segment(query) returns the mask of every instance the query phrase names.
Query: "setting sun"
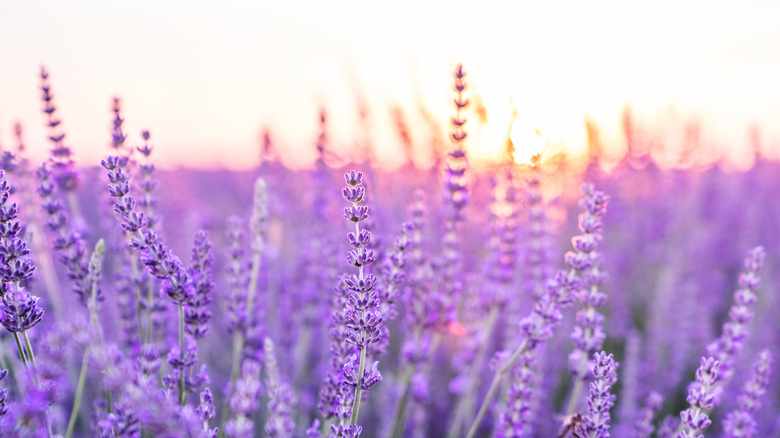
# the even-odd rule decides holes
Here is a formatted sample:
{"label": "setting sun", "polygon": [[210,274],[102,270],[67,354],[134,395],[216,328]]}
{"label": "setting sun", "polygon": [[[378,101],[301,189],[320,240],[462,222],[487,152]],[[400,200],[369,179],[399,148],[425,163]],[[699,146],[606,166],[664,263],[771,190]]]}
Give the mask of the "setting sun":
{"label": "setting sun", "polygon": [[516,117],[512,124],[510,134],[510,139],[514,146],[513,158],[516,163],[521,164],[530,164],[533,156],[540,154],[544,151],[548,141],[546,135],[537,124],[533,123],[530,119],[521,117]]}

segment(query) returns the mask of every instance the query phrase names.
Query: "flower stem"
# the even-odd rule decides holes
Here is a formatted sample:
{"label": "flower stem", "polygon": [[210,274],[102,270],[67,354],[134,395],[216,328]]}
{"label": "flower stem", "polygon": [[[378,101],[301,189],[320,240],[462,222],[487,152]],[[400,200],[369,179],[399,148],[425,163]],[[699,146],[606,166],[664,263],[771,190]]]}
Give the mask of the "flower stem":
{"label": "flower stem", "polygon": [[36,361],[32,346],[30,341],[26,330],[21,332],[22,333],[29,356],[29,359],[33,366],[35,366]]}
{"label": "flower stem", "polygon": [[14,332],[14,338],[19,352],[20,358],[22,361],[22,363],[26,365],[28,362],[27,355],[21,342],[18,332]]}
{"label": "flower stem", "polygon": [[479,348],[471,369],[469,375],[466,388],[459,397],[454,417],[449,429],[448,438],[455,438],[460,435],[466,415],[473,411],[473,399],[476,394],[481,370],[486,356],[489,343],[498,315],[500,309],[496,306],[492,306],[487,319],[485,330],[485,337]]}
{"label": "flower stem", "polygon": [[350,420],[350,424],[353,425],[357,424],[358,414],[359,416],[360,401],[362,394],[362,390],[361,386],[362,382],[362,376],[365,368],[366,356],[366,352],[367,348],[365,345],[361,347],[361,351],[357,381],[352,409],[352,414]]}
{"label": "flower stem", "polygon": [[136,311],[139,339],[139,343],[144,344],[144,339],[142,317],[142,310],[141,295],[139,286],[136,284],[135,279],[139,276],[138,262],[136,258],[133,254],[130,254],[131,264],[131,268],[133,285],[134,295],[135,295]]}
{"label": "flower stem", "polygon": [[402,380],[402,388],[401,397],[395,409],[394,420],[390,429],[390,433],[389,437],[392,438],[400,437],[404,428],[406,407],[409,397],[409,389],[411,385],[411,381],[413,374],[413,369],[411,365],[407,364]]}
{"label": "flower stem", "polygon": [[477,415],[470,428],[466,438],[474,438],[479,427],[498,390],[501,381],[508,371],[511,370],[519,358],[530,346],[528,339],[526,337],[502,367],[496,372],[486,395],[479,410]]}
{"label": "flower stem", "polygon": [[84,353],[82,362],[73,405],[70,416],[66,433],[65,438],[70,438],[72,437],[79,411],[85,383],[87,371],[87,367],[90,351],[90,346],[87,346]]}
{"label": "flower stem", "polygon": [[[367,345],[362,345],[361,348],[358,372],[356,379],[356,385],[350,421],[350,425],[356,425],[359,413],[360,403],[362,392],[362,388],[361,388],[365,366],[367,349]],[[360,228],[359,221],[355,221],[355,236],[360,236]],[[362,282],[364,278],[364,268],[362,264],[359,267],[359,278]],[[361,321],[365,319],[365,309],[361,305],[360,316]],[[361,301],[365,300],[365,295],[364,291],[359,293]],[[365,251],[365,247],[361,247],[359,250],[361,254]],[[353,202],[353,208],[357,206],[357,202]]]}
{"label": "flower stem", "polygon": [[[185,348],[184,323],[184,312],[183,303],[178,303],[179,325],[179,336],[180,358],[182,363],[184,362]],[[178,394],[178,399],[181,406],[185,406],[185,397],[184,378],[185,370],[183,366],[179,371]]]}
{"label": "flower stem", "polygon": [[154,278],[150,276],[147,287],[147,327],[147,331],[146,335],[147,343],[152,343],[154,323],[153,322],[154,298]]}

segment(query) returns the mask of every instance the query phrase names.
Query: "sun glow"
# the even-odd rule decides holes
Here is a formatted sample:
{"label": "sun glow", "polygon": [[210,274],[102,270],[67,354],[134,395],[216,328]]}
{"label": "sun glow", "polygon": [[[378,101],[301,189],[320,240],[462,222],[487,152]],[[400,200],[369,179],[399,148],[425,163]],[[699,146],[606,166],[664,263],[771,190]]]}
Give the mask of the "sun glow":
{"label": "sun glow", "polygon": [[514,145],[513,158],[517,164],[530,164],[532,159],[535,155],[542,154],[548,142],[548,140],[545,134],[538,125],[527,118],[520,117],[516,117],[512,124],[510,134],[510,139]]}

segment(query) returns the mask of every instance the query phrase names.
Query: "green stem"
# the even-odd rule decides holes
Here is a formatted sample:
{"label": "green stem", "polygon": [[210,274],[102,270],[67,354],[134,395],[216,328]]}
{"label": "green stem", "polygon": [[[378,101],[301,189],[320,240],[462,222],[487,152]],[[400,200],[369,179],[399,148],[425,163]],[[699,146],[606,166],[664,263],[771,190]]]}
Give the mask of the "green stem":
{"label": "green stem", "polygon": [[519,358],[530,346],[527,337],[518,347],[503,366],[496,372],[486,395],[475,419],[472,424],[466,437],[469,438],[474,438],[479,427],[498,390],[501,381],[505,375],[514,365]]}
{"label": "green stem", "polygon": [[18,332],[14,332],[14,337],[20,357],[22,361],[22,363],[26,365],[28,362],[27,355],[21,342]]}
{"label": "green stem", "polygon": [[492,337],[493,331],[499,312],[498,306],[492,306],[489,312],[485,330],[485,337],[479,348],[471,369],[469,371],[466,389],[459,395],[456,407],[454,418],[449,427],[448,438],[455,438],[460,435],[466,416],[473,408],[473,399],[476,394],[479,381],[479,376],[486,356],[490,338]]}
{"label": "green stem", "polygon": [[409,389],[411,385],[411,380],[413,376],[413,369],[408,363],[404,372],[402,382],[402,394],[394,410],[394,420],[390,429],[390,433],[389,437],[392,438],[400,437],[404,428],[406,408],[409,396]]}
{"label": "green stem", "polygon": [[[566,417],[567,417],[572,415],[576,409],[584,383],[584,379],[583,375],[586,371],[587,361],[588,357],[586,352],[583,353],[577,368],[577,373],[574,377],[575,381],[570,400],[567,409]],[[591,329],[587,328],[584,334],[584,339],[588,339],[591,335]],[[588,311],[592,311],[593,309],[589,307]]]}
{"label": "green stem", "polygon": [[[356,378],[356,384],[350,421],[350,425],[356,425],[359,413],[360,404],[362,393],[361,383],[365,366],[367,349],[367,345],[362,345],[360,355],[358,371]],[[359,267],[359,278],[362,282],[364,278],[364,268],[361,264]],[[360,230],[359,221],[355,221],[355,236],[360,236]],[[361,308],[360,313],[361,320],[365,319],[365,309]],[[361,301],[365,298],[365,293],[359,291],[359,294]],[[365,247],[360,247],[358,251],[360,255],[365,251]],[[353,201],[353,207],[357,207],[357,203]]]}
{"label": "green stem", "polygon": [[[51,246],[43,242],[43,244],[36,244],[36,253],[39,268],[42,273],[48,296],[56,317],[60,315],[62,306],[60,300],[60,289],[54,266],[54,262],[50,251]],[[44,233],[43,240],[47,238]]]}
{"label": "green stem", "polygon": [[[233,340],[233,354],[231,367],[230,384],[230,389],[232,386],[238,377],[239,367],[243,345],[243,337],[238,330],[234,333]],[[219,429],[220,436],[224,436],[223,432],[224,430],[224,425],[228,418],[229,414],[229,397],[225,397],[221,416]]]}
{"label": "green stem", "polygon": [[355,389],[354,399],[352,409],[352,413],[350,419],[350,425],[356,425],[359,413],[360,404],[360,400],[362,395],[362,389],[360,385],[365,367],[367,347],[365,345],[361,347],[360,361],[359,364],[359,370],[357,375],[356,380],[357,385]]}
{"label": "green stem", "polygon": [[87,346],[84,353],[82,362],[73,405],[70,416],[66,433],[65,438],[72,438],[73,433],[78,416],[86,378],[88,361],[91,347]]}
{"label": "green stem", "polygon": [[[28,335],[26,331],[22,331],[22,335],[24,339],[29,355],[29,362],[34,370],[36,365],[36,361],[33,349]],[[53,435],[49,413],[47,410],[45,413],[45,420],[47,429],[48,437],[51,438]],[[36,374],[36,379],[38,379],[37,372]]]}
{"label": "green stem", "polygon": [[[8,374],[9,374],[11,382],[17,382],[17,379],[13,364],[8,354],[4,352],[3,357],[3,367],[8,370]],[[16,383],[17,389],[20,389],[18,383]]]}
{"label": "green stem", "polygon": [[256,291],[259,279],[259,274],[261,259],[261,251],[255,251],[253,255],[251,270],[250,275],[250,282],[248,287],[247,296],[247,311],[252,312]]}
{"label": "green stem", "polygon": [[[153,336],[153,329],[154,325],[153,320],[154,296],[154,278],[150,275],[147,284],[147,307],[146,311],[147,319],[146,343],[151,344]],[[139,318],[140,321],[140,315]]]}
{"label": "green stem", "polygon": [[139,337],[139,341],[142,345],[144,342],[143,330],[142,313],[142,308],[140,287],[138,285],[135,280],[139,275],[138,262],[134,254],[130,254],[131,267],[133,287],[135,299],[138,330]]}
{"label": "green stem", "polygon": [[[184,320],[184,314],[183,303],[178,303],[179,325],[179,337],[180,359],[183,364],[185,352]],[[181,406],[185,406],[185,396],[184,379],[185,369],[181,368],[179,373],[178,394],[178,399]]]}
{"label": "green stem", "polygon": [[321,431],[321,438],[326,438],[330,432],[331,428],[331,427],[335,422],[333,418],[327,418],[329,419],[325,419],[324,424]]}
{"label": "green stem", "polygon": [[33,366],[36,364],[36,361],[33,349],[27,333],[27,331],[22,331],[22,333],[29,356],[29,359]]}
{"label": "green stem", "polygon": [[[258,283],[262,252],[256,249],[253,253],[252,263],[250,273],[250,280],[247,292],[247,314],[251,315],[253,311],[253,306]],[[233,355],[231,368],[230,387],[234,384],[238,376],[240,369],[240,364],[244,342],[243,336],[239,330],[234,334],[233,351]],[[227,420],[229,413],[229,398],[226,398],[223,404],[223,408],[219,428],[221,437],[224,429],[224,425]]]}

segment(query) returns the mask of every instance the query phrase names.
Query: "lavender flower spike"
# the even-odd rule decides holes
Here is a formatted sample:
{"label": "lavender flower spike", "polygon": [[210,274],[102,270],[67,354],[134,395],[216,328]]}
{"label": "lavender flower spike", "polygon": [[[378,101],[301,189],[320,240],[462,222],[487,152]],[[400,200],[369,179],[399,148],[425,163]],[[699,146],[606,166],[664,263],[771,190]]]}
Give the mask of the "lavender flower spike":
{"label": "lavender flower spike", "polygon": [[754,366],[750,380],[747,381],[737,401],[738,405],[738,409],[728,413],[723,423],[723,427],[727,438],[750,438],[755,436],[757,432],[757,423],[753,415],[760,405],[759,399],[766,393],[770,375],[773,365],[772,355],[769,350],[764,350],[759,355],[759,359]]}
{"label": "lavender flower spike", "polygon": [[609,438],[610,409],[614,403],[615,395],[610,393],[612,387],[617,381],[617,369],[619,364],[615,362],[613,356],[602,351],[594,354],[594,366],[592,370],[592,375],[595,381],[590,384],[590,394],[588,400],[589,414],[585,419],[585,424],[589,438]]}
{"label": "lavender flower spike", "polygon": [[[573,291],[581,289],[582,271],[587,267],[573,261],[590,257],[590,255],[580,256],[568,252],[566,260],[570,270],[558,272],[554,278],[547,281],[544,292],[538,299],[531,314],[520,321],[520,343],[508,358],[502,359],[476,417],[472,423],[466,438],[474,437],[498,390],[501,380],[511,370],[522,355],[537,348],[538,344],[552,338],[555,326],[563,319],[562,308],[573,302]],[[592,188],[587,185],[582,203],[586,212],[580,216],[580,230],[585,234],[574,238],[575,248],[579,248],[577,242],[600,242],[600,235],[594,236],[601,231],[601,217],[606,209],[607,196],[597,191],[594,203]],[[577,380],[574,391],[582,384],[582,380]],[[593,256],[596,245],[589,248]]]}
{"label": "lavender flower spike", "polygon": [[26,331],[38,324],[42,319],[44,311],[38,303],[41,298],[30,295],[24,288],[12,285],[10,289],[4,295],[0,304],[0,323],[10,332],[17,333]]}
{"label": "lavender flower spike", "polygon": [[[740,287],[734,294],[734,303],[729,312],[729,321],[724,324],[721,337],[713,342],[708,347],[708,354],[718,359],[720,366],[719,380],[726,382],[733,375],[733,363],[737,354],[741,349],[748,332],[748,324],[752,321],[754,314],[751,309],[757,298],[756,292],[762,281],[758,274],[762,267],[766,254],[762,246],[758,246],[750,251],[744,262],[744,271],[740,274],[738,282]],[[716,393],[716,403],[720,392],[719,388]]]}
{"label": "lavender flower spike", "polygon": [[214,400],[211,392],[209,388],[205,388],[203,392],[200,395],[200,404],[197,409],[197,413],[203,423],[203,430],[208,438],[216,438],[218,433],[218,428],[210,428],[208,423],[216,417],[216,410],[214,406]]}
{"label": "lavender flower spike", "polygon": [[214,287],[211,270],[213,258],[211,252],[212,246],[206,231],[200,230],[195,235],[190,267],[188,271],[192,282],[195,293],[189,305],[185,307],[185,326],[187,333],[197,340],[205,338],[209,331],[208,325],[212,315],[209,306],[212,301],[211,291]]}
{"label": "lavender flower spike", "polygon": [[288,385],[280,381],[279,371],[276,360],[273,343],[269,338],[265,338],[264,343],[264,351],[267,393],[269,397],[268,409],[270,413],[265,428],[268,437],[277,438],[287,438],[292,437],[295,426],[292,420],[292,411],[291,407],[293,400],[293,396]]}
{"label": "lavender flower spike", "polygon": [[[49,73],[42,65],[40,71],[42,98],[44,105],[43,111],[46,116],[46,126],[48,129],[48,138],[52,144],[51,155],[51,159],[54,169],[57,186],[65,192],[72,193],[78,189],[79,182],[78,177],[72,157],[72,150],[64,144],[65,133],[61,128],[61,121],[56,118],[56,107],[52,104],[53,96],[51,93],[51,85],[49,81]],[[78,218],[80,216],[76,198],[70,195],[69,200],[74,218]]]}
{"label": "lavender flower spike", "polygon": [[358,268],[358,275],[351,275],[345,279],[348,292],[347,304],[344,309],[347,329],[347,342],[355,345],[359,350],[360,356],[355,355],[344,366],[345,383],[354,388],[354,398],[350,420],[350,425],[356,426],[362,391],[372,389],[382,378],[375,362],[370,371],[366,369],[368,344],[379,342],[381,334],[379,326],[384,318],[378,310],[380,303],[380,296],[374,289],[378,278],[370,273],[364,275],[364,268],[375,262],[374,251],[367,249],[371,239],[370,231],[360,228],[360,223],[368,218],[368,207],[359,205],[365,194],[365,189],[362,185],[363,173],[352,171],[344,175],[348,186],[342,191],[343,197],[353,205],[344,209],[346,219],[355,224],[355,233],[348,233],[348,239],[353,249],[348,254],[348,262]]}
{"label": "lavender flower spike", "polygon": [[241,377],[235,383],[235,387],[230,399],[230,409],[236,416],[225,424],[225,433],[228,438],[250,438],[254,436],[254,424],[251,419],[258,406],[258,397],[261,386],[259,378],[260,370],[260,365],[256,362],[250,359],[245,359],[242,365]]}
{"label": "lavender flower spike", "polygon": [[696,380],[689,388],[687,399],[691,407],[680,413],[680,416],[682,421],[674,438],[697,438],[702,435],[697,435],[711,425],[711,421],[707,412],[713,408],[715,399],[713,392],[713,387],[718,380],[719,372],[719,362],[713,357],[703,357],[700,362],[700,366],[696,372]]}
{"label": "lavender flower spike", "polygon": [[[8,390],[4,387],[0,387],[0,418],[6,415],[8,411],[8,408],[6,404],[6,399],[8,394]],[[5,369],[0,372],[0,382],[7,376],[9,370]]]}
{"label": "lavender flower spike", "polygon": [[570,251],[565,254],[565,260],[570,269],[570,274],[575,273],[580,281],[572,283],[561,282],[571,286],[583,307],[576,314],[576,324],[571,335],[575,348],[569,356],[569,366],[576,379],[568,406],[567,415],[573,414],[578,404],[581,388],[588,377],[585,372],[588,368],[588,358],[595,352],[601,349],[606,336],[603,330],[604,317],[597,309],[606,302],[607,296],[601,290],[601,285],[607,277],[600,267],[601,255],[598,250],[601,245],[602,238],[601,233],[602,217],[605,213],[609,197],[589,184],[585,184],[582,189],[584,195],[580,203],[586,212],[579,216],[579,225],[584,234],[573,237],[572,242],[575,251]]}
{"label": "lavender flower spike", "polygon": [[663,396],[657,392],[653,391],[647,398],[644,408],[639,412],[638,417],[635,423],[631,438],[649,438],[652,434],[654,430],[653,423],[653,419],[658,411],[661,409],[663,401]]}

